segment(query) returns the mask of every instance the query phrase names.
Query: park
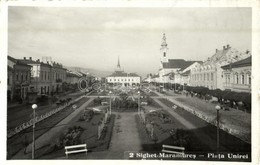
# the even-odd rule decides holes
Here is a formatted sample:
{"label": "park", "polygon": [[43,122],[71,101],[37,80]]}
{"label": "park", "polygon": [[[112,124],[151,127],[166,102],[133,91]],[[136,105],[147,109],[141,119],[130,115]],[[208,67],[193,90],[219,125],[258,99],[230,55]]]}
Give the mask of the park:
{"label": "park", "polygon": [[[66,103],[62,107],[57,105],[52,105],[53,110],[49,111],[37,108],[38,117],[35,124],[35,139],[32,138],[32,127],[29,120],[28,125],[19,127],[18,131],[8,138],[8,159],[32,159],[32,151],[35,159],[131,159],[128,153],[135,152],[143,152],[153,154],[160,154],[164,152],[190,153],[205,154],[209,152],[236,153],[244,152],[250,155],[251,151],[251,145],[245,139],[235,135],[249,133],[245,131],[237,131],[237,126],[227,124],[225,117],[232,118],[232,114],[222,111],[218,128],[216,124],[216,112],[210,113],[194,104],[201,100],[183,94],[179,94],[171,91],[163,92],[158,91],[155,86],[145,84],[140,86],[132,87],[101,85],[97,85],[86,93],[85,91],[79,91]],[[205,102],[198,104],[213,110],[215,106]],[[14,125],[19,123],[16,118],[10,125]],[[179,102],[187,101],[186,106],[182,106]],[[243,126],[251,127],[246,122]],[[175,159],[184,159],[177,156]],[[244,161],[250,161],[250,157]],[[24,119],[20,122],[26,123]],[[18,129],[13,126],[14,130]]]}

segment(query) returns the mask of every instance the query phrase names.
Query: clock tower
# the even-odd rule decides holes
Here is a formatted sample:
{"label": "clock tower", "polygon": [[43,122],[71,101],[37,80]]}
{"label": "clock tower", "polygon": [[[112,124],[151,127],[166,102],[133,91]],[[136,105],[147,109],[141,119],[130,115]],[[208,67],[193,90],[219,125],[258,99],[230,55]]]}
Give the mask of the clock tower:
{"label": "clock tower", "polygon": [[168,47],[167,46],[165,32],[163,35],[161,47],[160,49],[161,53],[160,61],[161,65],[160,65],[162,69],[162,63],[168,63],[168,56],[167,58],[168,52]]}

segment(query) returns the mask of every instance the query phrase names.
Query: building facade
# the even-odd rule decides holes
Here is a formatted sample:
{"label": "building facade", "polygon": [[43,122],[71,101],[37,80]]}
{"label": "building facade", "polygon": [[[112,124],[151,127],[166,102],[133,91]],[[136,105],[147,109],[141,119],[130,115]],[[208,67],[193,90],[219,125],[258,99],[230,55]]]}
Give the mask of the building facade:
{"label": "building facade", "polygon": [[58,93],[63,92],[62,85],[62,83],[66,81],[66,70],[62,65],[58,63],[53,62],[51,63],[52,65],[52,72],[51,70],[52,76],[51,87],[51,91],[52,95],[54,93]]}
{"label": "building facade", "polygon": [[28,98],[28,95],[29,87],[31,83],[31,78],[30,80],[31,74],[31,66],[16,59],[10,56],[8,56],[8,68],[7,87],[7,96],[8,100],[12,101],[13,99],[18,100],[22,103],[23,102],[27,102]]}
{"label": "building facade", "polygon": [[32,67],[31,72],[31,79],[30,92],[35,93],[38,95],[47,95],[56,94],[62,92],[62,83],[65,82],[66,76],[66,69],[61,66],[63,65],[54,62],[48,61],[45,63],[40,61],[39,59],[34,61],[31,57],[27,60],[25,56],[24,59],[22,59],[18,60]]}
{"label": "building facade", "polygon": [[65,82],[69,84],[74,84],[78,83],[78,81],[80,77],[80,76],[72,72],[67,70],[66,73],[66,78]]}
{"label": "building facade", "polygon": [[115,85],[113,84],[123,84],[125,86],[132,86],[139,85],[141,81],[141,77],[134,73],[127,73],[122,70],[121,69],[120,62],[118,58],[118,62],[116,71],[110,75],[106,77],[106,79],[107,83]]}
{"label": "building facade", "polygon": [[227,45],[228,46],[223,46],[223,50],[220,50],[216,49],[216,51],[214,55],[209,58],[204,62],[202,64],[198,65],[192,69],[191,70],[191,86],[201,86],[206,87],[210,89],[219,89],[224,90],[223,81],[224,80],[223,75],[223,69],[220,67],[230,63],[238,61],[246,58],[252,55],[250,53],[249,51],[244,52],[240,52],[237,50]]}
{"label": "building facade", "polygon": [[252,60],[252,56],[251,56],[247,58],[221,67],[223,70],[223,77],[224,79],[223,86],[225,90],[229,90],[237,92],[246,92],[250,93],[251,91],[251,76]]}

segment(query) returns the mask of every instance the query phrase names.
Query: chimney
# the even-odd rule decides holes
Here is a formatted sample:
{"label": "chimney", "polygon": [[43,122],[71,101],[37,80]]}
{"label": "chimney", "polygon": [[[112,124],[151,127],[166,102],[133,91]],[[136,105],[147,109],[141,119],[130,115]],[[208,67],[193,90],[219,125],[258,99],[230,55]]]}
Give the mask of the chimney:
{"label": "chimney", "polygon": [[223,50],[227,49],[225,48],[227,47],[223,46]]}
{"label": "chimney", "polygon": [[26,60],[26,57],[24,57],[24,60]]}
{"label": "chimney", "polygon": [[216,49],[216,54],[218,51],[218,49]]}
{"label": "chimney", "polygon": [[32,57],[30,57],[29,58],[32,62]]}

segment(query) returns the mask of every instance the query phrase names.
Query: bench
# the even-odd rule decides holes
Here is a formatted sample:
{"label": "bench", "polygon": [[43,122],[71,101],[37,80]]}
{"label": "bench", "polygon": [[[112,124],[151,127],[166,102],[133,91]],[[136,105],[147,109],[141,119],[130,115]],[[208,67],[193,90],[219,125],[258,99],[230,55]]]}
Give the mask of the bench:
{"label": "bench", "polygon": [[73,153],[77,153],[86,152],[86,156],[87,154],[87,150],[88,152],[87,148],[87,144],[79,144],[81,145],[66,146],[65,147],[65,152],[67,159],[68,157],[68,155]]}
{"label": "bench", "polygon": [[166,153],[181,154],[183,155],[184,153],[185,148],[184,147],[180,147],[167,145],[162,145],[162,152]]}

